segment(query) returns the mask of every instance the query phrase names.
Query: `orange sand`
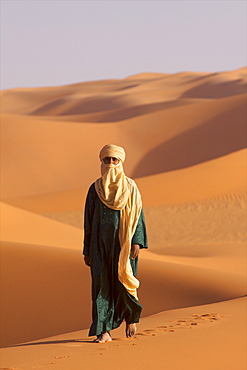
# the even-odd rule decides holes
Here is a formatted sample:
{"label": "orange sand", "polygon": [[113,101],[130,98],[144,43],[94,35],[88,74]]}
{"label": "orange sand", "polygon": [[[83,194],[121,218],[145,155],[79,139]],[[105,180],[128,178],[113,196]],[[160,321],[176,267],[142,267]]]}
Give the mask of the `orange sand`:
{"label": "orange sand", "polygon": [[[2,123],[1,142],[2,160],[1,199],[1,344],[1,368],[16,369],[96,369],[125,369],[131,365],[138,369],[162,369],[229,370],[246,368],[246,204],[246,90],[247,68],[221,73],[142,74],[119,80],[96,81],[61,87],[7,90],[2,92]],[[149,239],[149,250],[141,252],[139,275],[140,282],[139,297],[144,308],[137,335],[132,339],[124,339],[124,326],[112,332],[113,343],[91,344],[86,332],[91,320],[90,274],[82,259],[83,211],[87,189],[99,175],[98,152],[104,144],[112,142],[124,146],[127,153],[125,172],[136,180],[142,194]]]}

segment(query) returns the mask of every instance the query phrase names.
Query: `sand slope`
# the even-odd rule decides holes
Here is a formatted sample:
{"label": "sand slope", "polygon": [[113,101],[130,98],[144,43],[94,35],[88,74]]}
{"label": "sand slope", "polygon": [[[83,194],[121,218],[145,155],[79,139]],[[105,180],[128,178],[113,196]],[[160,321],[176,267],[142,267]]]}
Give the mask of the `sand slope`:
{"label": "sand slope", "polygon": [[[183,169],[168,172],[160,174],[147,176],[135,179],[138,186],[142,194],[143,202],[145,206],[157,206],[171,204],[177,204],[187,202],[191,202],[206,199],[227,196],[230,194],[244,194],[246,189],[247,181],[246,169],[247,165],[247,148],[222,157]],[[45,213],[83,211],[85,202],[85,198],[89,187],[89,184],[87,187],[24,197],[20,197],[6,198],[5,201],[9,204],[28,210],[35,213]],[[155,191],[150,191],[155,183]],[[82,225],[78,224],[79,228]]]}
{"label": "sand slope", "polygon": [[1,204],[1,240],[10,242],[31,244],[55,246],[67,248],[78,248],[78,245],[82,246],[81,237],[81,231],[72,227],[67,225],[63,225],[55,220],[51,220],[24,210],[2,203]]}
{"label": "sand slope", "polygon": [[130,357],[132,365],[136,369],[150,368],[155,369],[168,368],[172,370],[182,369],[219,370],[246,369],[246,335],[245,331],[246,323],[246,298],[242,298],[213,304],[166,311],[143,319],[138,327],[138,332],[134,339],[123,340],[124,331],[122,327],[116,330],[113,342],[104,344],[94,345],[88,341],[86,330],[73,332],[62,335],[44,338],[38,341],[3,349],[1,351],[1,362],[3,367],[30,370],[34,368],[47,368],[63,370],[65,369],[76,370],[85,366],[90,369],[101,367],[113,370],[117,368],[123,370],[129,367]]}
{"label": "sand slope", "polygon": [[[1,325],[2,341],[1,345],[4,346],[88,327],[90,323],[91,310],[90,293],[90,278],[89,269],[84,265],[80,251],[69,249],[62,249],[46,246],[18,243],[2,242],[1,263],[2,295],[3,299],[1,303],[2,321]],[[169,260],[149,257],[148,252],[143,250],[139,276],[142,285],[139,291],[139,297],[144,306],[143,316],[160,312],[166,309],[185,307],[239,297],[246,294],[245,277],[236,273],[209,268],[198,267],[192,264],[177,262],[175,257]]]}

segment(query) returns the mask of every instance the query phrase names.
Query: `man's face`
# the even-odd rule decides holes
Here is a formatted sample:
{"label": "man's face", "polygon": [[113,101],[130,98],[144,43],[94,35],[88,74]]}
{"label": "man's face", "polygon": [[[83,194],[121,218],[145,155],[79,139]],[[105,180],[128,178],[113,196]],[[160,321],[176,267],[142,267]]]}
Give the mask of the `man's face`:
{"label": "man's face", "polygon": [[103,158],[104,165],[105,164],[112,164],[117,165],[119,163],[119,159],[115,157],[107,157]]}

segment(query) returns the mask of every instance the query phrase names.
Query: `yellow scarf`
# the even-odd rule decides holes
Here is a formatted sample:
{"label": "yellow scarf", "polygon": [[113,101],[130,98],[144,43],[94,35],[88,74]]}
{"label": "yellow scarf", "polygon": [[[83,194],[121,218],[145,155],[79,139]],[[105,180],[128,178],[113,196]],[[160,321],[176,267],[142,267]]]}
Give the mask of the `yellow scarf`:
{"label": "yellow scarf", "polygon": [[137,289],[139,286],[139,281],[134,277],[129,258],[131,249],[131,241],[134,234],[141,211],[142,206],[141,195],[134,181],[126,176],[124,173],[122,163],[123,155],[118,155],[120,146],[109,145],[111,151],[111,155],[104,153],[104,157],[108,156],[117,157],[120,161],[117,165],[111,164],[105,164],[102,160],[101,169],[102,177],[95,181],[95,189],[101,201],[108,207],[114,210],[120,210],[120,221],[119,230],[120,252],[118,264],[118,279],[123,284],[127,291],[137,299]]}

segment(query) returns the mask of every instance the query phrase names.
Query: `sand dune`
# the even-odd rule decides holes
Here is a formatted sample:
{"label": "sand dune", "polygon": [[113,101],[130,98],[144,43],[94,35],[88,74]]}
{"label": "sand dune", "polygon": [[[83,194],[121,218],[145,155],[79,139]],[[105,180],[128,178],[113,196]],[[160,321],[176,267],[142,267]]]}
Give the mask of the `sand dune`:
{"label": "sand dune", "polygon": [[[170,204],[175,204],[200,200],[211,198],[215,198],[230,194],[241,193],[245,193],[247,181],[245,169],[247,165],[247,150],[243,149],[219,158],[215,159],[180,170],[163,173],[135,179],[141,191],[145,206],[156,206]],[[150,191],[155,183],[155,191],[151,192]]]}
{"label": "sand dune", "polygon": [[[2,315],[2,346],[9,345],[88,327],[90,323],[91,304],[90,299],[90,274],[83,262],[81,252],[68,248],[63,249],[46,246],[19,243],[3,242],[1,255],[2,267],[2,294],[4,298],[1,309]],[[139,291],[139,297],[144,306],[143,316],[145,316],[169,309],[181,307],[185,307],[239,297],[245,294],[245,277],[237,274],[199,267],[188,264],[176,263],[176,257],[171,261],[153,259],[148,257],[148,252],[143,251],[139,277],[142,285]]]}
{"label": "sand dune", "polygon": [[[246,324],[245,320],[246,290],[246,159],[246,90],[247,68],[216,73],[182,72],[174,74],[142,73],[124,79],[97,81],[58,87],[14,89],[1,92],[2,107],[1,152],[2,156],[1,201],[1,346],[11,346],[2,350],[1,367],[22,369],[47,368],[76,370],[86,363],[88,369],[103,368],[125,370],[129,363],[137,369],[150,368],[159,370],[162,363],[170,370],[184,369],[241,370],[246,369]],[[103,145],[111,142],[121,145],[126,149],[125,173],[129,176],[134,177],[141,191],[147,224],[150,250],[141,252],[139,275],[141,285],[138,294],[144,309],[137,335],[132,340],[125,340],[123,326],[113,332],[114,342],[96,346],[90,344],[86,334],[91,320],[90,273],[82,258],[83,212],[86,193],[91,183],[100,176],[98,153]]]}
{"label": "sand dune", "polygon": [[[246,173],[245,171],[247,164],[247,150],[244,149],[225,156],[193,166],[183,169],[136,179],[136,182],[142,194],[143,203],[145,207],[193,202],[213,198],[218,198],[226,196],[234,197],[234,193],[241,198],[241,194],[245,194],[247,183]],[[83,211],[84,207],[86,194],[90,185],[89,183],[87,187],[58,192],[35,195],[24,197],[17,197],[9,198],[5,200],[8,204],[39,214],[50,213],[70,213],[78,211]],[[155,191],[150,191],[155,183]],[[77,228],[82,225],[77,224]]]}
{"label": "sand dune", "polygon": [[88,342],[86,330],[71,332],[66,334],[43,338],[43,339],[10,348],[1,349],[1,358],[2,366],[13,368],[17,367],[29,370],[39,367],[62,370],[67,369],[74,370],[86,363],[88,369],[92,370],[99,367],[107,368],[113,370],[117,368],[123,370],[129,366],[130,356],[132,365],[139,370],[145,368],[159,369],[164,365],[171,370],[183,369],[218,370],[246,369],[246,359],[244,355],[246,348],[246,335],[245,331],[246,319],[246,299],[242,298],[213,304],[166,311],[149,317],[143,318],[138,327],[138,332],[135,338],[131,340],[123,340],[124,328],[120,327],[115,333],[113,342],[95,346]]}
{"label": "sand dune", "polygon": [[2,294],[1,306],[2,318],[1,327],[2,345],[7,345],[44,337],[56,333],[62,333],[87,327],[90,322],[91,311],[90,306],[90,276],[80,253],[72,249],[50,247],[46,245],[37,245],[7,242],[3,242],[1,254]]}
{"label": "sand dune", "polygon": [[62,224],[54,220],[51,220],[24,210],[2,203],[1,204],[1,240],[9,242],[43,245],[55,246],[67,248],[77,248],[82,245],[81,239],[82,235],[81,231],[71,226]]}
{"label": "sand dune", "polygon": [[[151,113],[124,121],[97,125],[86,123],[81,124],[69,122],[49,121],[38,120],[37,118],[8,115],[3,115],[2,124],[2,171],[3,175],[2,184],[2,199],[16,196],[22,196],[66,190],[73,188],[85,187],[99,176],[99,169],[98,152],[105,142],[115,142],[125,147],[128,154],[125,166],[126,173],[135,178],[186,167],[231,153],[245,147],[245,130],[246,101],[245,96],[241,95],[205,103],[184,105],[177,108]],[[57,144],[54,148],[54,139]]]}
{"label": "sand dune", "polygon": [[[143,315],[147,316],[168,309],[198,305],[238,297],[246,294],[246,249],[245,238],[246,226],[244,218],[246,201],[240,198],[239,203],[226,197],[220,200],[206,200],[199,202],[145,208],[149,239],[152,251],[142,251],[139,277],[141,281],[139,296],[144,306]],[[47,336],[88,327],[90,320],[90,280],[89,271],[84,265],[81,254],[81,240],[83,235],[81,230],[15,207],[2,204],[3,229],[2,238],[2,295],[6,298],[2,302],[3,345],[7,345],[40,338]],[[16,333],[16,322],[22,323],[19,328]],[[58,310],[62,310],[59,315],[55,314]]]}
{"label": "sand dune", "polygon": [[[70,114],[78,114],[78,109],[82,113],[110,110],[114,110],[120,106],[133,106],[137,103],[147,104],[156,100],[163,101],[184,97],[188,97],[212,99],[246,93],[246,89],[247,77],[246,68],[242,68],[238,70],[218,73],[197,73],[187,72],[172,74],[160,74],[150,73],[136,75],[122,80],[107,80],[71,85],[55,88],[21,89],[6,90],[2,92],[2,110],[9,113],[13,112],[23,114],[53,115]],[[35,109],[32,108],[36,105]]]}

